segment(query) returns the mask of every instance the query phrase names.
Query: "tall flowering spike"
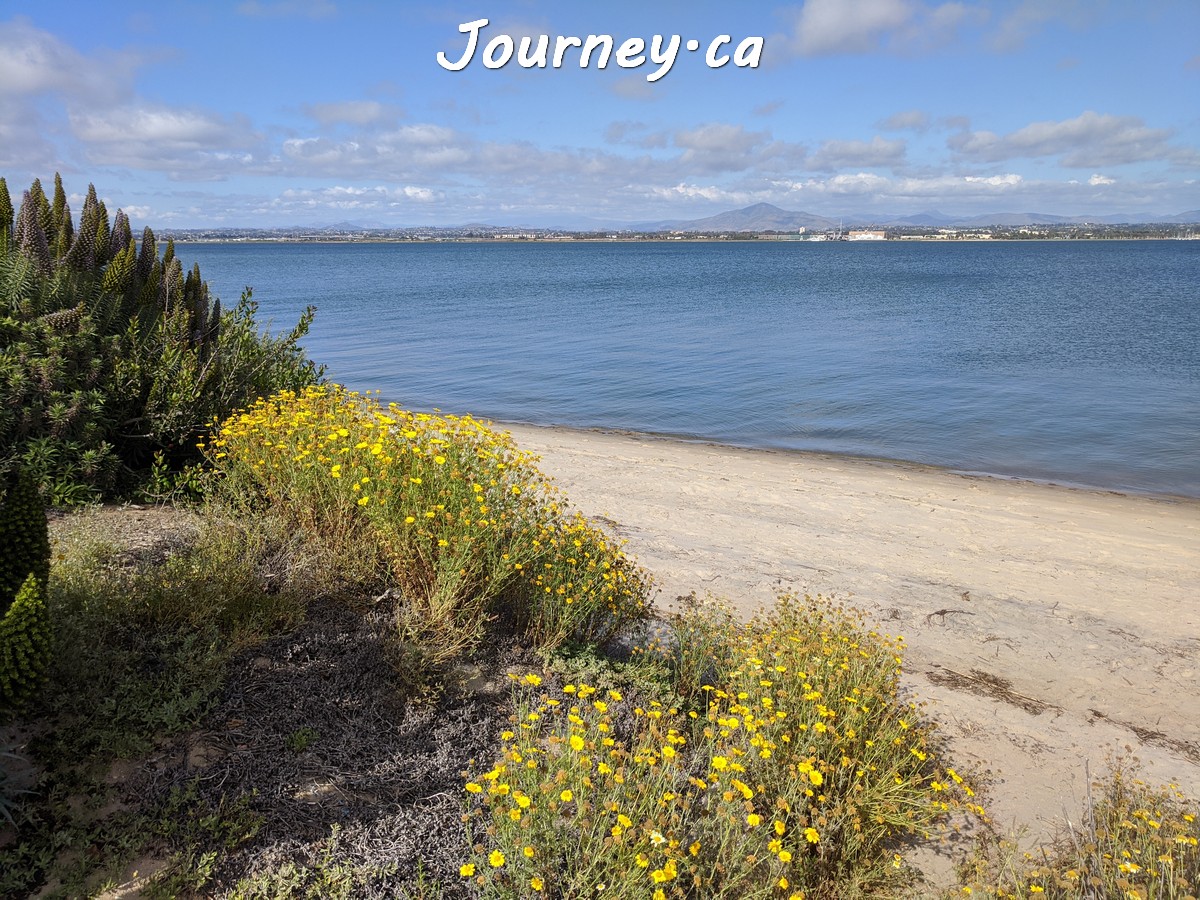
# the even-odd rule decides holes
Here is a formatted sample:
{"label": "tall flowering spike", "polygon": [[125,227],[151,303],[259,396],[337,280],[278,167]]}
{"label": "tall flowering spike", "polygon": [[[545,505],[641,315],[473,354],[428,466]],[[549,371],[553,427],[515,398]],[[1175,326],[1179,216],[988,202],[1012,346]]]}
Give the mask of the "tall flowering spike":
{"label": "tall flowering spike", "polygon": [[17,240],[19,251],[34,263],[38,272],[44,275],[51,275],[53,268],[50,251],[45,232],[40,225],[40,210],[38,201],[31,191],[25,191],[21,208],[18,214],[17,229]]}
{"label": "tall flowering spike", "polygon": [[71,223],[71,212],[69,206],[64,199],[62,207],[63,220],[67,223],[67,227],[56,229],[56,235],[53,239],[52,256],[55,260],[60,260],[67,255],[73,241],[74,233]]}
{"label": "tall flowering spike", "polygon": [[[160,288],[163,273],[161,263],[156,258],[151,262],[149,274],[144,278],[136,277],[136,283],[141,286],[138,298],[139,304],[144,307],[158,308],[160,300]],[[142,256],[139,255],[137,268],[134,273],[140,271]]]}
{"label": "tall flowering spike", "polygon": [[136,257],[134,245],[130,243],[124,249],[117,252],[105,270],[102,286],[104,291],[119,295],[125,293],[133,283],[136,266]]}
{"label": "tall flowering spike", "polygon": [[105,203],[101,200],[98,205],[96,234],[95,235],[95,260],[97,266],[101,266],[109,261],[112,257],[110,250],[110,239],[111,235],[108,212]]}
{"label": "tall flowering spike", "polygon": [[201,280],[198,264],[194,264],[185,279],[183,293],[185,304],[190,311],[191,329],[191,339],[194,343],[203,347],[208,327],[209,304],[206,287]]}
{"label": "tall flowering spike", "polygon": [[53,202],[51,208],[51,218],[47,230],[48,239],[53,240],[56,248],[63,247],[63,254],[71,246],[74,236],[74,231],[71,215],[60,174],[56,172],[54,182]]}
{"label": "tall flowering spike", "polygon": [[168,238],[162,257],[162,262],[165,270],[169,266],[171,262],[175,257],[175,248],[173,238]]}
{"label": "tall flowering spike", "polygon": [[95,233],[94,229],[84,228],[85,222],[81,218],[81,227],[65,257],[59,263],[75,271],[87,273],[94,270],[96,261]]}
{"label": "tall flowering spike", "polygon": [[35,178],[28,192],[29,196],[36,205],[37,209],[37,221],[41,229],[45,232],[46,226],[51,221],[51,207],[40,181],[40,179]]}
{"label": "tall flowering spike", "polygon": [[122,209],[118,209],[113,224],[110,235],[108,258],[115,259],[117,255],[133,244],[133,240],[129,220]]}
{"label": "tall flowering spike", "polygon": [[[213,349],[218,345],[220,331],[221,313],[221,304],[219,298],[213,298],[209,320],[208,331],[205,339]],[[207,298],[207,286],[205,286],[205,295]]]}
{"label": "tall flowering spike", "polygon": [[155,237],[150,227],[146,226],[144,231],[137,261],[136,275],[139,282],[144,282],[149,278],[157,260],[157,251]]}
{"label": "tall flowering spike", "polygon": [[161,307],[166,311],[178,308],[184,297],[184,279],[180,261],[173,256],[163,266],[163,274],[160,297]]}
{"label": "tall flowering spike", "polygon": [[[3,177],[0,177],[0,232],[6,231],[9,239],[13,238],[14,211],[6,181]],[[5,249],[0,246],[0,250]]]}
{"label": "tall flowering spike", "polygon": [[96,233],[99,215],[99,205],[96,195],[94,185],[89,184],[89,189],[81,210],[79,226],[79,232],[90,232],[94,239]]}

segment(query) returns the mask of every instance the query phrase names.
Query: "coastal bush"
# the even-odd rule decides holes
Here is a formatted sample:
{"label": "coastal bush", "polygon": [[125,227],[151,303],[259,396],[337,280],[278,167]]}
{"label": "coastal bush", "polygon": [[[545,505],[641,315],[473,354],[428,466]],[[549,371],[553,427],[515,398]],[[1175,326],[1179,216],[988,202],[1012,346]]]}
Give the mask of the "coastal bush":
{"label": "coastal bush", "polygon": [[18,591],[0,621],[0,711],[18,709],[28,703],[41,685],[49,660],[51,639],[45,593],[46,589],[45,581],[31,573]]}
{"label": "coastal bush", "polygon": [[[487,897],[590,896],[597,892],[617,898],[834,898],[899,887],[909,876],[893,846],[903,835],[926,835],[958,804],[969,803],[972,792],[955,770],[938,764],[916,710],[898,700],[897,683],[902,643],[865,630],[855,614],[818,602],[784,595],[774,610],[742,626],[723,620],[724,646],[696,709],[575,682],[555,686],[535,672],[516,680],[516,713],[494,764],[466,782],[475,853],[460,870]],[[698,606],[690,615],[710,614]]]}
{"label": "coastal bush", "polygon": [[297,388],[321,379],[322,370],[306,360],[298,343],[313,321],[310,308],[290,333],[274,337],[256,325],[257,308],[248,291],[231,311],[211,297],[196,265],[186,275],[170,240],[160,254],[154,232],[146,227],[138,244],[123,210],[110,222],[105,206],[90,185],[76,227],[60,179],[56,175],[53,203],[35,179],[15,214],[5,179],[0,178],[0,471],[26,465],[51,502],[65,504],[95,500],[126,488],[141,478],[157,451],[177,466],[194,455],[194,441],[213,416],[225,416],[235,407],[283,388]]}
{"label": "coastal bush", "polygon": [[1081,821],[1068,824],[1049,847],[1021,854],[1012,840],[995,840],[985,844],[963,870],[957,896],[1008,898],[1044,897],[1059,900],[1087,900],[1098,897],[1137,900],[1195,900],[1200,890],[1200,805],[1171,785],[1155,785],[1141,779],[1134,759],[1115,760],[1110,771],[1092,783]]}
{"label": "coastal bush", "polygon": [[50,657],[50,630],[46,599],[46,587],[49,574],[50,550],[46,515],[31,478],[23,469],[4,477],[0,472],[0,485],[6,489],[0,499],[0,710],[15,709],[26,704],[39,687]]}
{"label": "coastal bush", "polygon": [[50,549],[46,513],[31,476],[25,470],[19,470],[6,476],[0,475],[0,581],[0,617],[6,611],[29,575],[33,574],[44,584],[49,577]]}
{"label": "coastal bush", "polygon": [[647,580],[611,539],[582,519],[565,513],[559,493],[537,469],[533,457],[519,450],[510,437],[468,416],[413,413],[331,384],[279,393],[224,421],[204,448],[221,479],[224,496],[256,499],[351,558],[395,587],[400,597],[397,626],[403,643],[435,667],[478,645],[490,617],[507,610],[534,645],[548,650],[566,641],[600,642],[648,616]]}

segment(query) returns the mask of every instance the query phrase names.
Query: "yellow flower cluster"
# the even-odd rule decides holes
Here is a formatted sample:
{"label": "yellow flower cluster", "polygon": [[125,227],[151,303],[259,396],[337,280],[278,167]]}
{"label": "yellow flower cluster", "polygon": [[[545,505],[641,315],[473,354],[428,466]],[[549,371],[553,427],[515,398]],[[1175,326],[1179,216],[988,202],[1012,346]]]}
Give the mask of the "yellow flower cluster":
{"label": "yellow flower cluster", "polygon": [[793,896],[843,871],[848,861],[879,858],[878,878],[899,878],[887,843],[906,830],[928,828],[966,788],[959,777],[937,769],[912,709],[899,703],[895,695],[898,642],[857,631],[851,621],[821,612],[818,606],[783,598],[773,617],[724,631],[725,648],[715,656],[731,662],[703,692],[703,705],[693,709],[652,698],[626,698],[620,690],[570,683],[552,691],[536,673],[517,679],[518,711],[496,766],[466,789],[477,796],[472,815],[487,816],[490,846],[512,856],[512,847],[537,847],[534,862],[486,882],[496,888],[537,877],[558,896],[586,896],[603,877],[609,896]]}
{"label": "yellow flower cluster", "polygon": [[561,495],[537,468],[535,457],[516,448],[511,436],[471,417],[412,412],[334,385],[321,385],[264,399],[221,424],[204,449],[232,488],[262,499],[323,540],[378,559],[402,590],[412,642],[439,648],[443,658],[453,657],[478,640],[491,603],[503,593],[515,599],[518,613],[535,644],[548,647],[565,640],[601,639],[648,614],[644,576],[599,529],[564,512]]}

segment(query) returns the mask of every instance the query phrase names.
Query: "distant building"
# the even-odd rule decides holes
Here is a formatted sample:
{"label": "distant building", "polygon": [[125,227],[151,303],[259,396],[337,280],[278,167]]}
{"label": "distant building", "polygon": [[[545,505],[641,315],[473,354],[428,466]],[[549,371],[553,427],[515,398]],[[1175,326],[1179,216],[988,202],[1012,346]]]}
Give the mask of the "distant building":
{"label": "distant building", "polygon": [[852,230],[848,232],[847,239],[851,241],[860,241],[883,240],[887,239],[886,232],[881,230]]}

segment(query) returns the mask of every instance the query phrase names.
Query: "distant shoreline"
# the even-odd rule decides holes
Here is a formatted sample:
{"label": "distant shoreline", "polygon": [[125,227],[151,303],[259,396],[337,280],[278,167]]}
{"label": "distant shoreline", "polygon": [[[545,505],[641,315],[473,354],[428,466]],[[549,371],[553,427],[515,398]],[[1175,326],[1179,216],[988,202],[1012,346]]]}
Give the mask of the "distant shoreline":
{"label": "distant shoreline", "polygon": [[844,240],[774,239],[704,236],[690,237],[566,238],[497,238],[483,237],[439,238],[362,238],[358,237],[280,238],[199,238],[175,235],[164,231],[160,239],[170,239],[181,244],[237,245],[242,244],[304,244],[321,245],[344,244],[412,244],[416,245],[453,243],[470,244],[566,244],[592,243],[601,244],[618,243],[641,244],[653,243],[796,244],[863,244],[870,245],[904,243],[958,244],[963,243],[1074,243],[1086,242],[1105,243],[1128,241],[1146,242],[1157,241],[1200,241],[1200,234],[1185,238],[1157,236],[1137,237],[1038,237],[1034,238],[982,237],[956,237],[952,238],[922,237],[891,238],[882,240]]}

